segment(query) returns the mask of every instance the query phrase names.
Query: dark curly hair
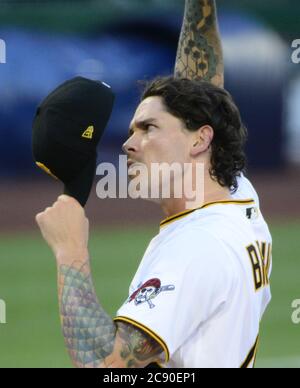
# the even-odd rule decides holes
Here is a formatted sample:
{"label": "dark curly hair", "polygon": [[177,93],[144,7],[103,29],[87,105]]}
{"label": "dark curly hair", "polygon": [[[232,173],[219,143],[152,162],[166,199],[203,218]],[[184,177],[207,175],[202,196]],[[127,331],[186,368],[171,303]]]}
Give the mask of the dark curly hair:
{"label": "dark curly hair", "polygon": [[233,192],[237,190],[237,178],[246,169],[246,158],[244,150],[244,146],[247,139],[247,130],[241,120],[240,112],[235,104],[231,95],[224,89],[217,87],[210,83],[202,81],[196,81],[171,77],[160,77],[147,84],[142,96],[142,101],[148,97],[157,96],[162,97],[167,111],[174,116],[182,120],[188,130],[194,131],[198,130],[201,126],[210,125],[214,131],[214,137],[211,145],[212,147],[211,165],[210,172],[212,178],[218,182],[221,186],[230,188]]}

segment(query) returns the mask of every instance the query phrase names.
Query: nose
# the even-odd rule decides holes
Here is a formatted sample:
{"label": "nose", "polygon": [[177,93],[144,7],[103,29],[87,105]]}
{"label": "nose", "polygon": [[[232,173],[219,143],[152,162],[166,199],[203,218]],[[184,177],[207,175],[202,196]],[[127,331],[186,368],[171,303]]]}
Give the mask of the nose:
{"label": "nose", "polygon": [[122,148],[123,152],[127,155],[129,155],[129,153],[136,153],[137,151],[137,147],[133,142],[131,138],[129,139],[123,144]]}

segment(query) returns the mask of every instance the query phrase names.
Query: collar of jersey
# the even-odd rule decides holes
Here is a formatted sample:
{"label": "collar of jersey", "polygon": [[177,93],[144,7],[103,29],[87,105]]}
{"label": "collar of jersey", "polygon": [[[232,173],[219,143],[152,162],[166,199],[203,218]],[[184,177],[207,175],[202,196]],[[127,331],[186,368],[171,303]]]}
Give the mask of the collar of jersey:
{"label": "collar of jersey", "polygon": [[236,200],[218,201],[207,203],[200,207],[182,212],[168,218],[164,220],[160,223],[160,228],[163,228],[193,213],[198,210],[205,209],[212,206],[219,205],[233,205],[231,204],[238,205],[251,205],[256,203],[253,199],[248,199],[246,200]]}

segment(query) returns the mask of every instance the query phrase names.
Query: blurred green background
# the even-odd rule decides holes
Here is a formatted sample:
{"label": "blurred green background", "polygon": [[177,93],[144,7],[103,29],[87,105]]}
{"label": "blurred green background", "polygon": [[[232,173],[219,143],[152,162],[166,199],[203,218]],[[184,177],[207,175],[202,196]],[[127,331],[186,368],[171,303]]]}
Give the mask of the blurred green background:
{"label": "blurred green background", "polygon": [[[25,237],[15,236],[0,239],[1,254],[8,259],[1,266],[0,279],[2,298],[7,302],[7,325],[0,325],[0,341],[1,345],[0,362],[1,367],[70,367],[71,364],[65,350],[59,320],[56,286],[56,271],[54,259],[39,236],[33,234]],[[295,270],[298,264],[300,224],[293,223],[275,224],[271,228],[274,239],[273,273],[272,280],[273,300],[263,321],[261,329],[260,347],[256,367],[300,367],[299,349],[300,337],[300,328],[291,322],[291,311],[292,295],[300,298],[299,285],[299,272]],[[139,228],[130,228],[125,231],[119,229],[105,230],[101,229],[93,233],[90,246],[92,259],[93,275],[98,295],[104,308],[113,316],[127,297],[129,284],[147,244],[157,231],[157,227]]]}

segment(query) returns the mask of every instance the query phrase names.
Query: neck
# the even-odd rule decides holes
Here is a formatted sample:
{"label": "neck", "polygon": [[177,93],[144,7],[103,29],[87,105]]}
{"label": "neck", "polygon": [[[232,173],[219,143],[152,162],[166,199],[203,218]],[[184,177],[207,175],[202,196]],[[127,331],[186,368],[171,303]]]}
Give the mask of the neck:
{"label": "neck", "polygon": [[[229,188],[220,186],[218,182],[214,181],[208,172],[205,177],[204,184],[204,192],[202,196],[202,199],[193,206],[193,208],[199,208],[208,203],[222,201],[230,200],[232,198],[230,192]],[[160,205],[166,217],[171,217],[175,215],[185,211],[191,209],[187,204],[191,201],[187,198],[183,197],[181,198],[175,198],[165,199],[160,202]]]}

